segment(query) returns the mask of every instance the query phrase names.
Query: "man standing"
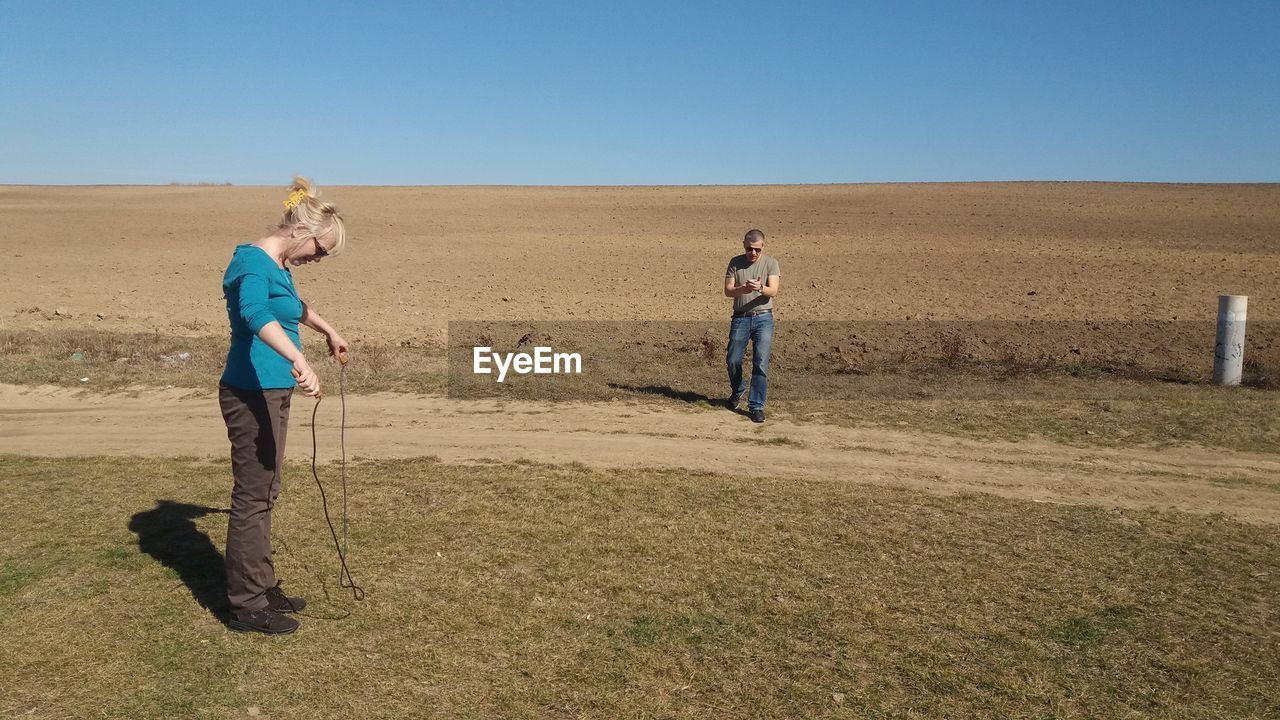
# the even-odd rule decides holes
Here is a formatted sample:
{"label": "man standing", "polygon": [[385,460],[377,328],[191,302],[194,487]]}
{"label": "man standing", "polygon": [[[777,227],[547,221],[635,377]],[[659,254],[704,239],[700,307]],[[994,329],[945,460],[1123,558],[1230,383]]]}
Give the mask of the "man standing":
{"label": "man standing", "polygon": [[724,286],[724,295],[733,299],[733,311],[726,358],[731,393],[727,401],[729,407],[736,410],[746,387],[742,371],[743,360],[748,340],[752,343],[753,362],[748,407],[752,422],[764,423],[764,407],[767,390],[767,374],[774,329],[772,303],[780,288],[780,267],[776,259],[763,254],[764,233],[757,229],[751,229],[745,234],[743,242],[744,254],[733,257],[728,264]]}

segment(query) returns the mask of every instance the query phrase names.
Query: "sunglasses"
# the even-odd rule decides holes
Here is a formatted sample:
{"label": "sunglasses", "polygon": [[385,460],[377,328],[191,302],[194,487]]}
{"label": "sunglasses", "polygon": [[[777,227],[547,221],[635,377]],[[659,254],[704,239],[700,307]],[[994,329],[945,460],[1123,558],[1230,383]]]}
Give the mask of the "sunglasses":
{"label": "sunglasses", "polygon": [[759,253],[763,251],[763,248],[759,248],[745,247],[744,250],[747,253]]}
{"label": "sunglasses", "polygon": [[329,253],[321,244],[318,238],[313,236],[313,240],[315,241],[316,251],[316,256],[320,258],[328,257]]}

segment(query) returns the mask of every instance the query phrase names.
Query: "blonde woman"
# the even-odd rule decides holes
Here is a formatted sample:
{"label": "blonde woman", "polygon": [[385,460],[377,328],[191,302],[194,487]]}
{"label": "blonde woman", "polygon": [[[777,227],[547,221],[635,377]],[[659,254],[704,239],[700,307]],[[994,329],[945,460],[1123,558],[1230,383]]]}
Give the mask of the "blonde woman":
{"label": "blonde woman", "polygon": [[299,323],[325,334],[330,354],[345,362],[348,342],[297,294],[289,266],[300,267],[338,254],[346,247],[346,226],[334,206],[318,199],[310,181],[296,176],[277,228],[255,242],[237,246],[222,281],[231,331],[231,343],[218,397],[230,440],[234,482],[226,547],[226,573],[230,610],[229,627],[239,631],[284,634],[297,630],[298,622],[286,615],[306,606],[302,598],[285,596],[275,576],[270,535],[272,510],[279,493],[290,402],[295,384],[309,396],[319,396],[320,382],[301,350]]}

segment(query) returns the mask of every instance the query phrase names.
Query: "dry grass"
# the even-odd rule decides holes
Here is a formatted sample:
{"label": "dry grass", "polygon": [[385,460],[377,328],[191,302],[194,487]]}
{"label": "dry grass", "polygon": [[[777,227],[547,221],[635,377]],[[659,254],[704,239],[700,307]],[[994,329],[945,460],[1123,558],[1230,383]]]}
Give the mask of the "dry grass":
{"label": "dry grass", "polygon": [[[70,387],[83,387],[100,392],[116,391],[131,386],[213,388],[224,369],[228,340],[220,338],[83,331],[44,332],[1,330],[0,335],[0,381],[16,384],[47,384]],[[441,354],[415,347],[356,344],[352,355],[359,360],[348,366],[346,376],[347,390],[355,392],[400,392],[441,393],[447,386],[446,367]],[[327,386],[338,387],[337,364],[328,361],[324,342],[308,331],[303,335],[304,349]]]}
{"label": "dry grass", "polygon": [[[871,394],[858,401],[822,400],[788,400],[784,390],[770,404],[775,418],[857,427],[903,427],[941,434],[995,440],[1014,440],[1037,437],[1069,445],[1113,447],[1192,444],[1268,454],[1280,452],[1280,393],[1252,388],[1224,388],[1102,378],[1093,379],[1032,377],[1004,381],[972,379],[957,391],[948,383],[921,382],[908,378],[880,379],[881,383],[901,383],[903,396],[914,395],[909,399],[887,399],[881,394]],[[896,392],[882,388],[884,395]]]}
{"label": "dry grass", "polygon": [[279,575],[313,602],[297,635],[273,639],[233,634],[218,620],[224,516],[156,504],[160,500],[218,509],[227,501],[229,474],[224,463],[191,460],[36,459],[0,456],[0,522],[7,530],[0,539],[0,675],[6,679],[0,712],[27,717],[241,717],[252,710],[268,717],[472,718],[1083,717],[1233,718],[1277,715],[1280,532],[1212,516],[1116,511],[1011,501],[984,496],[932,497],[845,482],[801,482],[780,477],[752,480],[677,471],[618,474],[523,463],[454,467],[429,460],[359,463],[351,469],[353,569],[370,596],[357,605],[333,588],[334,562],[316,491],[303,467],[290,467],[275,526]]}
{"label": "dry grass", "polygon": [[[1070,378],[1208,385],[1211,378],[1214,325],[1206,322],[950,322],[794,321],[779,323],[770,364],[770,378],[793,399],[860,399],[869,395],[892,399],[913,399],[917,382],[956,395],[961,389],[976,399],[1008,398],[1009,385],[1003,382]],[[449,323],[450,393],[456,397],[522,397],[528,399],[599,399],[634,389],[681,391],[724,384],[725,327],[723,322],[472,321]],[[473,346],[490,346],[500,353],[529,352],[538,345],[582,354],[582,375],[509,375],[501,385],[490,375],[472,373]],[[1258,389],[1280,390],[1280,327],[1263,320],[1251,324],[1243,384]]]}

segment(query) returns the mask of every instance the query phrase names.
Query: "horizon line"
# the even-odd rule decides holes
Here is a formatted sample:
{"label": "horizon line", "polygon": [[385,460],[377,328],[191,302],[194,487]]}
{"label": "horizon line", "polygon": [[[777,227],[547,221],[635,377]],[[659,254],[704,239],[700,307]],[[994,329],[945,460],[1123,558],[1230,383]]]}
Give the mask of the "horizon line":
{"label": "horizon line", "polygon": [[[756,182],[724,183],[608,183],[602,184],[580,183],[389,183],[316,183],[322,187],[373,188],[580,188],[703,188],[766,187],[815,187],[881,185],[945,185],[968,184],[1112,184],[1135,185],[1204,185],[1209,186],[1280,185],[1280,180],[1210,181],[1176,180],[1172,181],[1094,179],[1089,180],[1071,179],[984,179],[977,180],[842,181],[838,182]],[[159,188],[163,187],[244,188],[272,188],[284,186],[288,183],[271,184],[219,182],[171,182],[148,183],[42,183],[0,182],[0,187],[75,188],[106,187],[136,187]]]}

